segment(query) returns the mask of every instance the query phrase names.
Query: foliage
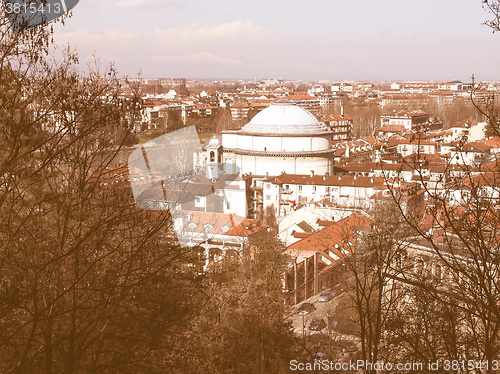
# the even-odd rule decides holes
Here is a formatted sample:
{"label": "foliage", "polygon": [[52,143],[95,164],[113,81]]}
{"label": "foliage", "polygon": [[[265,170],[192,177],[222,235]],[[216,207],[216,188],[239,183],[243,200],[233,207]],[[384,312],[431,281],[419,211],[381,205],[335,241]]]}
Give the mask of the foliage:
{"label": "foliage", "polygon": [[[404,240],[408,235],[408,229],[402,220],[398,219],[397,211],[394,205],[386,203],[373,208],[371,216],[373,223],[371,229],[362,234],[351,249],[351,253],[344,260],[347,266],[349,277],[349,291],[352,301],[352,306],[356,312],[358,329],[356,329],[361,342],[361,357],[368,362],[376,362],[388,353],[384,348],[383,334],[387,327],[387,320],[398,298],[391,297],[395,287],[392,281],[391,276],[406,247]],[[375,372],[367,368],[366,373]]]}
{"label": "foliage", "polygon": [[250,122],[254,116],[258,113],[259,113],[260,110],[255,108],[250,108],[247,114],[246,118],[246,122]]}
{"label": "foliage", "polygon": [[285,308],[282,293],[282,275],[286,259],[282,253],[283,247],[274,235],[266,234],[252,240],[250,245],[244,249],[239,264],[229,269],[229,274],[217,276],[218,281],[211,284],[209,292],[212,296],[203,308],[198,318],[194,319],[191,328],[189,344],[183,356],[189,358],[185,363],[184,373],[196,372],[201,373],[284,373],[289,361],[289,354],[292,341],[288,325],[285,321]]}
{"label": "foliage", "polygon": [[180,111],[174,109],[171,109],[167,110],[167,127],[166,127],[169,132],[174,131],[180,129],[184,126],[184,124],[182,120]]}
{"label": "foliage", "polygon": [[[405,347],[404,351],[407,358],[430,356],[434,358],[485,361],[497,359],[500,353],[500,311],[498,306],[499,280],[499,234],[500,224],[498,208],[498,179],[500,175],[496,158],[486,164],[484,159],[477,159],[457,166],[447,163],[439,181],[433,185],[422,183],[429,203],[423,218],[410,215],[401,210],[402,217],[412,228],[417,242],[428,249],[428,265],[420,259],[423,272],[422,277],[415,271],[400,271],[398,279],[406,289],[403,300],[417,306],[418,314],[410,314],[402,305],[398,312],[399,323],[407,326],[404,330],[414,334],[407,334],[400,331],[392,336],[400,340],[397,344]],[[495,95],[486,94],[481,84],[477,84],[474,80],[471,92],[471,103],[486,120],[488,127],[488,135],[500,135]],[[417,154],[415,161],[409,164],[422,182],[430,165]],[[495,18],[485,23],[494,30],[498,30],[498,1],[484,1],[484,5]],[[487,374],[493,372],[492,367],[483,368]],[[395,192],[395,201],[399,203],[399,198]]]}
{"label": "foliage", "polygon": [[198,298],[186,299],[180,296],[202,292],[196,277],[185,264],[189,261],[186,250],[179,247],[171,233],[170,214],[141,211],[135,206],[127,179],[127,170],[114,165],[113,160],[131,138],[130,125],[138,115],[138,98],[124,96],[114,84],[114,68],[101,72],[94,66],[89,66],[89,74],[81,75],[76,68],[79,58],[69,50],[62,51],[58,60],[51,59],[50,34],[42,27],[13,35],[2,25],[0,72],[0,244],[1,301],[0,316],[0,371],[18,373],[92,372],[96,373],[125,372],[164,372],[168,366],[173,336],[191,315]]}

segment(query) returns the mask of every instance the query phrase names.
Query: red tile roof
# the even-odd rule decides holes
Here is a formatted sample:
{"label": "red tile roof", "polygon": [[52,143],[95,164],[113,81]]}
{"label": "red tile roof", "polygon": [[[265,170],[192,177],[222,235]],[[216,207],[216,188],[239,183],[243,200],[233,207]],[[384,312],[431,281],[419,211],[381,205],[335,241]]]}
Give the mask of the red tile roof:
{"label": "red tile roof", "polygon": [[492,148],[490,145],[482,143],[476,142],[472,142],[464,145],[461,150],[467,152],[472,152],[489,153],[490,149]]}
{"label": "red tile roof", "polygon": [[454,125],[451,127],[464,127],[464,125],[474,126],[478,124],[480,122],[476,120],[471,118],[468,118],[462,121],[458,122]]}
{"label": "red tile roof", "polygon": [[282,98],[283,99],[297,100],[304,99],[313,99],[316,97],[309,95],[303,94],[301,95],[297,94],[295,95],[289,95]]}
{"label": "red tile roof", "polygon": [[313,233],[303,232],[294,232],[293,236],[296,238],[298,238],[303,239],[308,237],[312,235],[313,235]]}
{"label": "red tile roof", "polygon": [[249,108],[250,106],[250,104],[248,103],[236,102],[238,103],[231,103],[230,106],[232,108]]}
{"label": "red tile roof", "polygon": [[398,111],[394,110],[394,111],[387,113],[385,113],[381,116],[385,117],[408,118],[424,116],[429,116],[429,114],[421,110],[407,111],[402,110]]}
{"label": "red tile roof", "polygon": [[323,120],[330,121],[343,121],[348,120],[352,121],[354,119],[348,115],[343,115],[337,114],[335,115],[330,115],[323,117]]}
{"label": "red tile roof", "polygon": [[489,145],[489,146],[497,148],[498,147],[500,147],[500,137],[496,136],[497,137],[493,137],[487,140],[486,140],[485,144]]}
{"label": "red tile roof", "polygon": [[282,175],[265,180],[265,182],[270,182],[274,184],[280,184],[314,185],[335,186],[366,187],[378,187],[384,185],[384,178],[380,177],[371,177],[346,175],[342,176],[334,175],[330,176],[316,175],[312,176],[308,175],[286,174],[282,174]]}
{"label": "red tile roof", "polygon": [[[206,232],[209,234],[216,234],[237,236],[248,237],[260,231],[268,229],[267,225],[260,224],[255,220],[249,219],[239,216],[231,214],[216,213],[192,211],[184,211],[180,214],[187,215],[191,215],[192,218],[185,224],[185,230],[189,232],[197,232],[201,233]],[[227,231],[223,229],[225,225]]]}
{"label": "red tile roof", "polygon": [[[313,251],[318,252],[331,261],[338,263],[352,252],[352,247],[358,236],[356,228],[371,228],[372,221],[363,214],[353,214],[343,219],[333,223],[329,226],[299,241],[288,246],[288,249],[294,251]],[[330,256],[330,250],[337,258]],[[349,252],[342,252],[342,248]]]}
{"label": "red tile roof", "polygon": [[405,132],[405,127],[400,125],[386,125],[377,129],[376,132],[397,132],[402,133],[404,130]]}

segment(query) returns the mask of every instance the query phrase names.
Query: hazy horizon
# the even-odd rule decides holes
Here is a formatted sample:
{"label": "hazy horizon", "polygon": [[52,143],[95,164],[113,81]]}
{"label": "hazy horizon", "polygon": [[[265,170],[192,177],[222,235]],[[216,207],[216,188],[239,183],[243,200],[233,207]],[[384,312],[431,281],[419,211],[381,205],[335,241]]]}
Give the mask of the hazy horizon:
{"label": "hazy horizon", "polygon": [[140,71],[142,77],[184,77],[190,79],[260,80],[268,78],[313,81],[321,80],[394,81],[469,81],[473,73],[479,81],[500,81],[500,36],[482,24],[488,17],[488,13],[481,8],[481,1],[451,0],[432,1],[428,0],[412,3],[390,0],[375,2],[364,0],[354,3],[348,3],[337,0],[308,2],[277,0],[271,3],[261,0],[249,1],[207,0],[151,0],[146,4],[138,0],[87,0],[79,3],[73,10],[73,16],[63,24],[55,24],[53,37],[58,44],[70,43],[80,54],[84,62],[95,52],[102,62],[115,62],[119,76],[137,77]]}

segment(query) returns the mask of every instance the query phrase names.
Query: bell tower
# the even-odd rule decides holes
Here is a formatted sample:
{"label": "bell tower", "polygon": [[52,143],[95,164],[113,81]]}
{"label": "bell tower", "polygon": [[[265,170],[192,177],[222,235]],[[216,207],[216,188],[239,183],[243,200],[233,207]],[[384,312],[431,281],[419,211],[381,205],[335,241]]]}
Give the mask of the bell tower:
{"label": "bell tower", "polygon": [[210,140],[206,148],[206,158],[207,162],[206,173],[206,177],[213,181],[219,179],[223,172],[222,161],[222,157],[223,149],[220,140],[214,135]]}

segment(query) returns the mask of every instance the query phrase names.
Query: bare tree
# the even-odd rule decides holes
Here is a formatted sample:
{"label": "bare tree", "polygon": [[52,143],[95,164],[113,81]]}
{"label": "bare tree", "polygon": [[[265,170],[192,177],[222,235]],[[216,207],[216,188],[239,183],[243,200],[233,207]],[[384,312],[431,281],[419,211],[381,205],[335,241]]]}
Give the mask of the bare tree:
{"label": "bare tree", "polygon": [[[472,160],[465,157],[462,143],[458,148],[453,161],[445,165],[439,181],[431,185],[426,177],[429,169],[429,161],[419,154],[406,163],[414,170],[426,192],[428,203],[424,216],[410,214],[401,210],[402,217],[413,229],[420,245],[427,249],[431,263],[436,263],[440,280],[436,282],[429,282],[434,270],[424,272],[425,277],[415,277],[414,270],[400,276],[400,282],[418,290],[413,292],[422,295],[419,300],[427,299],[432,302],[435,311],[441,311],[432,318],[450,322],[458,345],[455,351],[445,350],[440,359],[458,358],[492,362],[499,356],[499,334],[498,281],[499,230],[500,224],[497,206],[499,197],[498,186],[499,171],[497,162],[486,163],[483,159]],[[429,333],[421,338],[429,341],[433,339],[440,340],[443,348],[446,344],[445,333],[428,325]],[[401,195],[393,191],[394,200],[402,207]],[[482,368],[488,373],[495,371],[491,366]],[[415,267],[422,260],[415,257]],[[420,324],[426,323],[425,318]],[[465,334],[472,338],[466,339]]]}
{"label": "bare tree", "polygon": [[49,31],[42,27],[15,34],[10,33],[5,23],[1,26],[0,92],[0,247],[1,299],[0,316],[0,371],[7,373],[50,373],[165,372],[172,363],[172,337],[193,311],[199,298],[185,299],[181,295],[197,293],[196,275],[187,264],[191,261],[188,252],[179,246],[172,234],[169,212],[146,212],[136,207],[131,192],[126,167],[114,165],[114,160],[130,137],[131,125],[138,115],[137,96],[124,94],[115,83],[113,67],[102,72],[90,65],[88,74],[79,73],[76,68],[77,56],[69,50],[62,51],[58,59],[53,58]]}
{"label": "bare tree", "polygon": [[239,260],[217,277],[217,281],[210,284],[209,289],[212,296],[205,304],[199,316],[193,319],[188,335],[193,338],[185,341],[183,349],[186,365],[183,373],[269,373],[285,373],[289,364],[291,347],[293,343],[289,325],[285,320],[286,311],[282,289],[282,276],[286,263],[283,246],[273,234],[264,232],[251,239],[249,244],[244,247]]}
{"label": "bare tree", "polygon": [[491,28],[493,32],[495,32],[500,31],[500,2],[497,0],[483,0],[483,8],[487,10],[491,17],[489,20],[485,21],[485,23],[484,24]]}
{"label": "bare tree", "polygon": [[[396,296],[395,289],[396,285],[392,280],[392,276],[396,271],[400,271],[403,264],[401,260],[406,247],[405,239],[408,234],[408,228],[403,221],[397,219],[396,207],[390,204],[381,204],[373,209],[372,214],[373,223],[371,229],[365,230],[356,240],[349,253],[344,260],[349,271],[350,285],[348,292],[351,296],[353,307],[356,311],[359,337],[361,344],[361,357],[366,362],[375,363],[389,354],[384,337],[384,332],[387,328],[388,319],[395,305],[400,299]],[[377,371],[368,367],[364,369],[366,373],[373,373]],[[352,241],[351,234],[346,237],[345,243]]]}

